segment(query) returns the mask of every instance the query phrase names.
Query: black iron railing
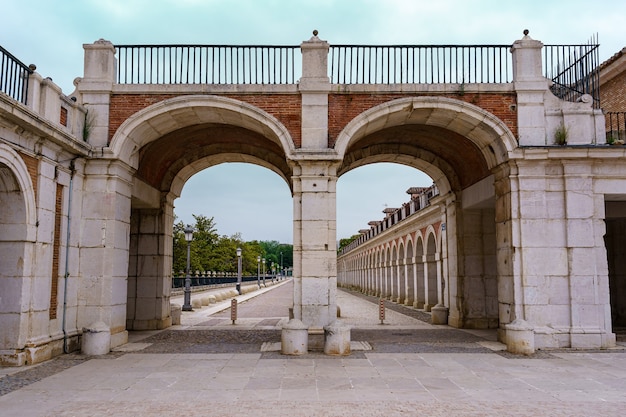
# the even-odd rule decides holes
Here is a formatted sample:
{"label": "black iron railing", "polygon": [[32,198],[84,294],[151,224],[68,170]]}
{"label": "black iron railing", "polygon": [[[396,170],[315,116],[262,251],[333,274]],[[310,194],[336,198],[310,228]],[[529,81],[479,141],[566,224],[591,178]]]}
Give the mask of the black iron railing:
{"label": "black iron railing", "polygon": [[117,45],[116,49],[118,65],[117,82],[121,84],[294,84],[297,80],[296,68],[300,71],[301,56],[298,46],[253,46],[200,45]]}
{"label": "black iron railing", "polygon": [[599,46],[593,37],[589,44],[583,45],[544,45],[543,52],[544,75],[553,81],[551,89],[554,95],[565,101],[577,102],[581,96],[587,94],[592,96],[594,108],[600,108],[599,79]]}
{"label": "black iron railing", "polygon": [[381,84],[414,83],[432,84],[437,83],[507,83],[512,81],[512,64],[509,45],[475,45],[471,46],[447,45],[401,45],[397,46],[347,45],[331,46],[329,55],[331,83],[344,84]]}
{"label": "black iron railing", "polygon": [[[206,286],[216,286],[216,287],[233,285],[237,283],[238,278],[235,276],[209,276],[205,274],[191,274],[191,287]],[[179,276],[172,276],[172,288],[183,288],[186,277],[182,274]],[[254,276],[242,276],[242,282],[255,282],[260,279],[262,282],[264,278],[262,274],[260,277]],[[269,273],[265,275],[265,280],[273,280],[277,277]]]}
{"label": "black iron railing", "polygon": [[626,112],[605,112],[606,124],[606,135],[607,143],[615,143],[615,141],[626,141]]}
{"label": "black iron railing", "polygon": [[0,45],[0,91],[8,95],[15,100],[24,104],[27,104],[29,80],[29,75],[34,71],[27,66],[3,48]]}

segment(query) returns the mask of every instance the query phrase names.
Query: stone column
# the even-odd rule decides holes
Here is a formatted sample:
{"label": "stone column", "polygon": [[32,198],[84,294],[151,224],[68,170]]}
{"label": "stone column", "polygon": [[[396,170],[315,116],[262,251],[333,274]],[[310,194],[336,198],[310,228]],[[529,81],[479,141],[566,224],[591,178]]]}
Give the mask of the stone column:
{"label": "stone column", "polygon": [[[294,188],[294,316],[310,328],[322,328],[335,320],[336,312],[336,175],[334,162],[308,160],[299,162],[294,168],[293,184]],[[354,269],[352,265],[349,282],[354,283]]]}
{"label": "stone column", "polygon": [[413,285],[414,294],[413,295],[413,304],[412,304],[414,308],[419,308],[418,289],[419,285],[418,276],[418,268],[417,257],[413,256],[412,260],[413,266],[413,274],[412,278],[414,282]]}
{"label": "stone column", "polygon": [[111,348],[127,342],[126,321],[127,282],[129,258],[130,212],[131,203],[132,173],[128,166],[120,162],[94,159],[89,161],[85,168],[79,260],[80,258],[79,274],[81,278],[78,291],[79,305],[79,328],[86,327],[101,321],[110,327],[111,335]]}
{"label": "stone column", "polygon": [[396,284],[397,287],[395,300],[399,304],[403,304],[404,300],[402,281],[404,278],[402,274],[403,268],[403,262],[400,258],[400,254],[398,252],[398,257],[396,260],[396,277],[397,275]]}

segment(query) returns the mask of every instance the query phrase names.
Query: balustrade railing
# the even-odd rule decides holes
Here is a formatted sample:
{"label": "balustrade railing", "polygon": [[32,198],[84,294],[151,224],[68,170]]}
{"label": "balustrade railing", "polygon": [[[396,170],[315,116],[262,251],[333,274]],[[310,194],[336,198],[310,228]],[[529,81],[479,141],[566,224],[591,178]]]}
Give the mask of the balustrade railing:
{"label": "balustrade railing", "polygon": [[342,84],[385,84],[418,83],[428,84],[447,83],[467,84],[472,83],[508,83],[512,81],[512,63],[509,45],[379,45],[336,45],[330,47],[329,60],[331,83]]}
{"label": "balustrade railing", "polygon": [[301,58],[298,46],[261,46],[207,45],[116,45],[118,66],[117,71],[117,82],[121,84],[295,84],[299,76]]}
{"label": "balustrade railing", "polygon": [[34,71],[3,48],[0,45],[0,91],[6,94],[17,101],[27,105],[29,75]]}

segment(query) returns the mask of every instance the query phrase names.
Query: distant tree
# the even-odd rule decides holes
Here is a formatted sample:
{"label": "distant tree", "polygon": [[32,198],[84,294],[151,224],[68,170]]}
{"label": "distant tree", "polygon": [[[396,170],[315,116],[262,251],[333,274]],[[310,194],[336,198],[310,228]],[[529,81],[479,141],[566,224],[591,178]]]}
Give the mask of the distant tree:
{"label": "distant tree", "polygon": [[343,238],[339,240],[339,244],[338,251],[342,249],[346,246],[348,245],[359,237],[360,237],[360,234],[355,234],[348,238]]}
{"label": "distant tree", "polygon": [[[266,258],[266,272],[270,269],[273,261],[278,272],[282,254],[282,264],[283,268],[293,267],[293,245],[287,244],[282,244],[277,241],[256,241],[244,242],[240,233],[229,236],[224,235],[220,236],[217,231],[217,226],[213,217],[209,217],[202,215],[193,215],[195,222],[192,226],[194,230],[194,237],[190,247],[190,265],[192,273],[197,270],[203,272],[208,271],[237,273],[237,261],[236,250],[239,246],[242,250],[242,275],[256,275],[258,266],[257,257]],[[186,266],[187,244],[184,234],[185,225],[181,220],[173,224],[173,267],[174,273],[185,272]]]}

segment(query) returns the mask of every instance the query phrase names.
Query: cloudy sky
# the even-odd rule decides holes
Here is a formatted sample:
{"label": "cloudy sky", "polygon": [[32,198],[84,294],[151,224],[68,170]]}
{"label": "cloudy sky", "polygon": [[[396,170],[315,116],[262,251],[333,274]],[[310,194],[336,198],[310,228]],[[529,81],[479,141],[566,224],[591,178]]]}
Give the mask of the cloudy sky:
{"label": "cloudy sky", "polygon": [[[104,38],[116,44],[241,44],[296,45],[309,38],[313,29],[319,30],[319,37],[333,44],[509,44],[522,37],[523,29],[530,29],[530,36],[547,44],[581,44],[597,34],[600,45],[600,59],[605,60],[626,45],[626,2],[611,0],[581,1],[577,0],[523,1],[497,0],[155,0],[1,0],[0,45],[26,64],[34,63],[42,76],[51,78],[69,95],[73,90],[73,79],[83,75],[83,45]],[[176,215],[185,222],[192,222],[192,213],[214,217],[220,235],[241,234],[245,240],[277,240],[284,243],[292,243],[292,204],[290,192],[285,182],[267,169],[245,164],[222,164],[199,173],[190,179],[176,203]],[[415,169],[392,164],[376,164],[352,170],[339,179],[337,197],[337,220],[338,238],[348,237],[367,225],[368,220],[382,220],[384,207],[397,207],[409,199],[405,192],[410,186],[431,185],[430,179]]]}

